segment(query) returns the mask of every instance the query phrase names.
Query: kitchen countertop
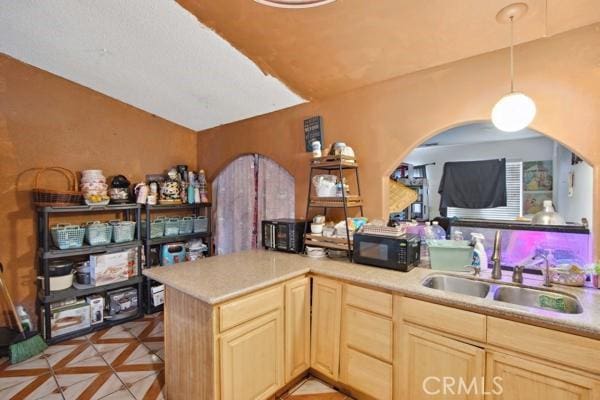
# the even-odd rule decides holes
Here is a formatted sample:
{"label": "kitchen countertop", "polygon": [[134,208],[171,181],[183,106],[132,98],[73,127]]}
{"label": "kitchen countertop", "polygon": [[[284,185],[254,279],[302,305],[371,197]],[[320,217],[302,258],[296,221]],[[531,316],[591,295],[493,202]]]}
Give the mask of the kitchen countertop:
{"label": "kitchen countertop", "polygon": [[[583,312],[579,314],[564,314],[492,300],[488,297],[481,298],[424,287],[420,284],[427,276],[446,272],[420,268],[416,268],[406,273],[327,259],[315,259],[293,254],[255,250],[224,256],[213,257],[162,268],[147,269],[142,272],[150,278],[156,280],[209,304],[217,304],[283,281],[308,273],[314,274],[391,291],[410,297],[490,315],[548,327],[576,334],[600,339],[600,290],[589,288],[574,288],[555,284],[551,290],[568,293],[577,297],[583,308]],[[524,285],[542,289],[542,277],[525,274]],[[489,279],[490,271],[483,271],[480,280],[496,283]],[[504,271],[503,283],[510,284],[511,272]],[[452,273],[452,275],[470,276],[465,273]]]}

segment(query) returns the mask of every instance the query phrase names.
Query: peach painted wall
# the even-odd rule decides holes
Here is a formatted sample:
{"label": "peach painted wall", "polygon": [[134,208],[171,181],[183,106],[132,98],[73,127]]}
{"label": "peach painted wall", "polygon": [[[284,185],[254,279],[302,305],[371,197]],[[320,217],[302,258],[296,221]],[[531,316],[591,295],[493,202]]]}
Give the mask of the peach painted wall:
{"label": "peach painted wall", "polygon": [[[296,177],[296,214],[301,217],[305,215],[309,154],[304,151],[302,124],[304,118],[315,115],[324,116],[325,142],[343,141],[355,148],[359,163],[367,216],[381,218],[386,215],[388,176],[412,149],[430,137],[450,127],[468,122],[488,120],[492,106],[509,89],[508,50],[504,49],[404,76],[310,103],[201,132],[199,136],[199,163],[211,178],[232,159],[243,153],[255,152],[271,157],[290,171]],[[518,46],[515,50],[516,89],[525,92],[535,100],[539,111],[531,128],[548,135],[579,154],[598,171],[600,166],[600,23],[559,35]],[[600,211],[600,197],[596,183],[595,192],[595,212]],[[595,233],[600,231],[600,218],[596,218]]]}
{"label": "peach painted wall", "polygon": [[[195,168],[197,161],[197,133],[115,100],[84,87],[0,54],[0,260],[5,266],[8,287],[18,302],[26,302],[32,312],[35,295],[34,281],[36,274],[35,248],[36,244],[34,214],[30,200],[33,174],[25,171],[33,167],[59,165],[78,171],[89,168],[101,168],[107,176],[124,173],[132,182],[141,180],[146,173],[161,172],[171,166],[183,163]],[[59,177],[51,174],[47,177],[55,182],[58,188],[63,184]]]}

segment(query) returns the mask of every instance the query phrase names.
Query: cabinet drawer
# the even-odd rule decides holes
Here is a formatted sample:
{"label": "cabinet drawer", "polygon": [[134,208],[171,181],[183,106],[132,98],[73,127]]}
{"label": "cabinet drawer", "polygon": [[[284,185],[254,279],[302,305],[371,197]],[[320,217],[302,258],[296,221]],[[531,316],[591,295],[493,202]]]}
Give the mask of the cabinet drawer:
{"label": "cabinet drawer", "polygon": [[571,334],[492,317],[488,317],[488,334],[487,339],[489,344],[541,358],[594,373],[600,373],[600,341]]}
{"label": "cabinet drawer", "polygon": [[402,306],[402,318],[407,321],[423,326],[429,327],[441,331],[482,342],[486,341],[486,317],[480,314],[422,301],[404,297],[401,302]]}
{"label": "cabinet drawer", "polygon": [[278,286],[247,295],[239,299],[236,299],[219,307],[220,322],[219,326],[221,332],[247,321],[251,320],[270,311],[283,307],[283,285]]}
{"label": "cabinet drawer", "polygon": [[345,303],[362,309],[390,317],[392,316],[392,296],[391,294],[374,290],[346,284],[344,287],[345,293]]}
{"label": "cabinet drawer", "polygon": [[357,309],[350,306],[345,306],[343,322],[344,326],[344,345],[349,346],[364,353],[386,361],[391,362],[393,357],[392,353],[393,349],[392,341],[393,333],[393,325],[390,319],[383,317]]}
{"label": "cabinet drawer", "polygon": [[378,400],[392,400],[392,390],[393,366],[359,352],[352,349],[347,349],[347,361],[341,365],[341,377],[343,382],[352,387]]}

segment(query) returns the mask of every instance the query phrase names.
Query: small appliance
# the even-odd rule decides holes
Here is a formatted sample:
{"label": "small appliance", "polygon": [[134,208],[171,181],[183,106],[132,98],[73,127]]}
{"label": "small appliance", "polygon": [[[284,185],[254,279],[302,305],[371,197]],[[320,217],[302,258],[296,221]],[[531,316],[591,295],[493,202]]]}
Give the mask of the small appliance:
{"label": "small appliance", "polygon": [[185,243],[181,242],[175,242],[173,243],[164,244],[161,249],[161,265],[171,265],[186,261],[186,256]]}
{"label": "small appliance", "polygon": [[262,220],[262,243],[264,248],[275,250],[294,253],[301,253],[303,249],[303,235],[305,231],[306,221],[297,219],[276,219],[272,220]]}
{"label": "small appliance", "polygon": [[353,261],[357,263],[386,268],[400,271],[407,272],[420,263],[420,236],[413,234],[405,234],[398,236],[377,235],[373,234],[355,233],[353,237],[354,244]]}

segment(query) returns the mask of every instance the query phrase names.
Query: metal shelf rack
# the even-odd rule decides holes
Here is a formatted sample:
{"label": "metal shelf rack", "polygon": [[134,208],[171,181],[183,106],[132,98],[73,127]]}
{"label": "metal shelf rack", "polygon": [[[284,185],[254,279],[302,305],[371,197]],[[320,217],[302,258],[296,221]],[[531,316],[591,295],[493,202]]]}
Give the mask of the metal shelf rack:
{"label": "metal shelf rack", "polygon": [[[93,206],[86,205],[59,207],[38,207],[37,212],[38,250],[39,272],[43,279],[43,285],[39,285],[37,300],[40,318],[44,318],[44,337],[49,344],[53,344],[89,333],[93,331],[132,320],[141,317],[143,313],[141,302],[142,284],[142,264],[141,260],[142,242],[138,239],[130,242],[93,246],[85,245],[80,248],[61,250],[52,246],[50,238],[50,219],[58,216],[67,217],[72,220],[72,215],[93,215],[104,213],[113,213],[121,216],[123,220],[136,221],[136,238],[141,238],[140,217],[142,212],[139,204],[128,204]],[[73,287],[59,291],[50,291],[50,286],[48,266],[50,261],[88,255],[122,251],[137,248],[138,274],[127,280],[110,284],[80,289]],[[66,300],[91,295],[129,286],[136,286],[138,293],[138,306],[136,314],[117,320],[108,320],[85,329],[54,337],[51,334],[51,304]]]}
{"label": "metal shelf rack", "polygon": [[[167,236],[163,236],[156,238],[151,238],[151,225],[146,223],[146,231],[142,240],[144,249],[145,260],[143,268],[151,268],[160,267],[157,265],[152,265],[151,247],[160,245],[171,242],[186,241],[197,238],[204,238],[208,248],[208,252],[207,256],[212,256],[211,208],[211,203],[196,203],[192,204],[154,205],[144,205],[145,221],[151,221],[153,213],[164,211],[184,211],[191,212],[197,216],[205,216],[208,220],[208,225],[207,232],[199,232],[183,235]],[[152,296],[151,287],[158,283],[144,276],[143,279],[143,300],[144,310],[146,314],[152,314],[163,310],[163,305],[155,306],[152,303]]]}

